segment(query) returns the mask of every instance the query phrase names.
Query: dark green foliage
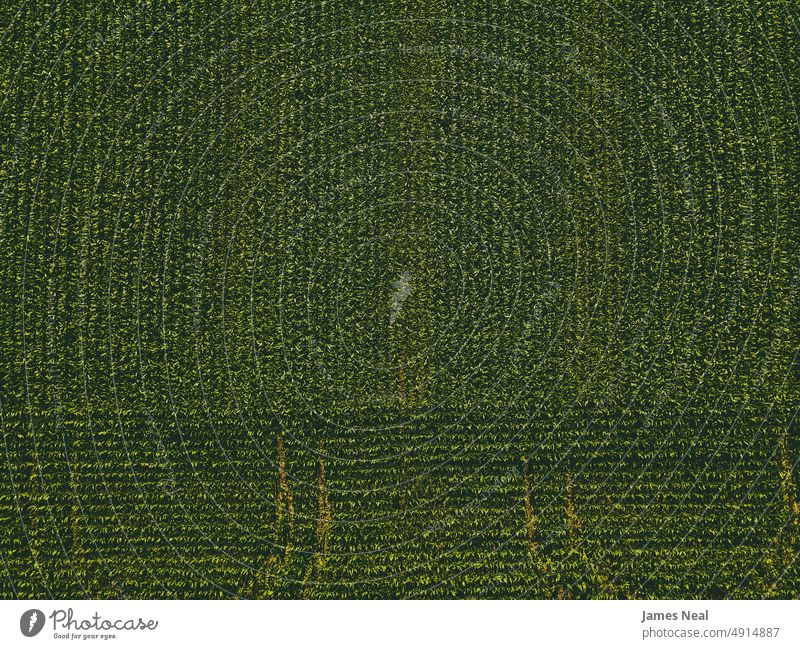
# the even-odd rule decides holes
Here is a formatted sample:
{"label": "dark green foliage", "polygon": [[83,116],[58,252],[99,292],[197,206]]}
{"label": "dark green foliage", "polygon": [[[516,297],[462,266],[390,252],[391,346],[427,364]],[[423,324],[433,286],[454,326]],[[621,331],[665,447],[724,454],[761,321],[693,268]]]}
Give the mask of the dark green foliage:
{"label": "dark green foliage", "polygon": [[800,595],[798,285],[800,262],[800,36],[796,6],[779,0],[634,2],[344,1],[313,3],[223,0],[69,3],[3,1],[0,22],[0,415],[4,461],[0,479],[0,596],[26,598],[416,597],[511,598],[786,598]]}

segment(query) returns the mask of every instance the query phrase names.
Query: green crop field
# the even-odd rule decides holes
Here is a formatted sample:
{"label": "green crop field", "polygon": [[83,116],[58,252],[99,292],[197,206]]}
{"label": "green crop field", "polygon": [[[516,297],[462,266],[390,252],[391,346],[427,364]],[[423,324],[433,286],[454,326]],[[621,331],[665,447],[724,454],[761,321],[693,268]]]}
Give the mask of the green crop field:
{"label": "green crop field", "polygon": [[800,596],[800,421],[800,4],[795,0],[515,0],[335,0],[324,2],[250,0],[0,0],[0,598],[795,598]]}

